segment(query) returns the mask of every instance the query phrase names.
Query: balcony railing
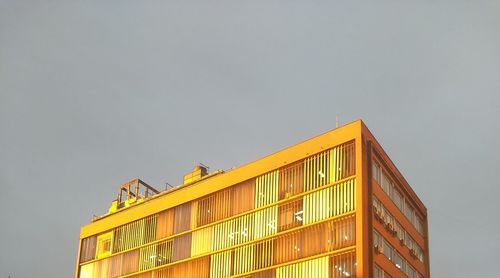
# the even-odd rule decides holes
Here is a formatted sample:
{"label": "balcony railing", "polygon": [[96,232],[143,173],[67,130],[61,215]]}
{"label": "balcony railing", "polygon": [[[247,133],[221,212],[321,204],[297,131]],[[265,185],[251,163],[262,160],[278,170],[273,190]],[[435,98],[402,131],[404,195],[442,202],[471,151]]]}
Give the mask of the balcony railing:
{"label": "balcony railing", "polygon": [[125,207],[135,202],[152,196],[159,193],[159,191],[139,179],[135,179],[121,185],[118,193],[117,206],[118,209]]}

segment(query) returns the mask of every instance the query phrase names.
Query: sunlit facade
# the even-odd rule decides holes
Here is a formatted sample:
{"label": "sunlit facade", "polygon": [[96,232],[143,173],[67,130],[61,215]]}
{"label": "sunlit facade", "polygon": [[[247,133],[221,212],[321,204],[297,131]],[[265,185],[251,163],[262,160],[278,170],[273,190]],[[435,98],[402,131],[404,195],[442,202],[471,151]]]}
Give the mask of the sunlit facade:
{"label": "sunlit facade", "polygon": [[234,169],[210,173],[201,165],[184,177],[184,184],[160,193],[140,180],[134,180],[121,186],[119,195],[107,214],[95,218],[81,229],[75,278],[126,277],[162,278],[179,277],[413,277],[429,277],[427,223],[426,209],[364,124],[358,120]]}

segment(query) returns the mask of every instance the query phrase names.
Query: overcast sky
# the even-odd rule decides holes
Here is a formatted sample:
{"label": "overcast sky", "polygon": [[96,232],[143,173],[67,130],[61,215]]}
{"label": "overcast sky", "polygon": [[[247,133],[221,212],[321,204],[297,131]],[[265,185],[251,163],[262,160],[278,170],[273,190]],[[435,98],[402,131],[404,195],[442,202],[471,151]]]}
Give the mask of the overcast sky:
{"label": "overcast sky", "polygon": [[71,277],[74,273],[80,227],[107,210],[120,184],[137,177],[159,188],[166,182],[177,185],[196,162],[202,162],[214,169],[229,169],[335,127],[335,115],[339,113],[341,123],[363,119],[428,208],[430,231],[431,270],[434,277],[500,277],[498,264],[500,245],[500,185],[498,181],[500,158],[500,1],[199,1],[44,1],[0,0],[0,277]]}

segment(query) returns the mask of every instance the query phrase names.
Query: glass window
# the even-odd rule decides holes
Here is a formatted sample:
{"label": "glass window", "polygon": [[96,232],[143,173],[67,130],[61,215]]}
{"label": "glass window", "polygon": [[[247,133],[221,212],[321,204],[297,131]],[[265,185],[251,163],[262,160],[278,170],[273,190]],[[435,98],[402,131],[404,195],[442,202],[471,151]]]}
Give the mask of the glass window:
{"label": "glass window", "polygon": [[96,236],[91,236],[93,237],[88,237],[83,239],[81,244],[80,263],[92,260],[95,258],[96,250]]}
{"label": "glass window", "polygon": [[304,170],[303,161],[289,165],[284,169],[280,171],[279,186],[279,199],[285,199],[302,192],[304,187]]}
{"label": "glass window", "polygon": [[287,204],[282,204],[278,206],[278,231],[282,231],[296,227],[302,225],[303,217],[303,202],[302,198]]}
{"label": "glass window", "polygon": [[415,215],[415,226],[417,230],[420,234],[423,234],[423,223],[422,219],[418,216]]}
{"label": "glass window", "polygon": [[[255,250],[253,260],[254,264],[254,268],[257,269],[265,268],[270,266],[273,265],[274,261],[275,239],[270,239],[272,240],[268,240],[261,242],[255,244]],[[261,277],[271,277],[269,276],[265,276],[266,272],[262,272],[260,273],[264,276]],[[251,259],[253,258],[248,258]]]}
{"label": "glass window", "polygon": [[[208,255],[200,258],[180,263],[170,267],[161,269],[154,272],[153,277],[195,277],[200,276],[200,273],[205,273],[208,277],[208,274],[214,270],[210,268],[211,263],[211,259]],[[214,269],[220,272],[215,273],[222,276],[224,269],[222,266],[222,268],[218,265],[214,264]],[[135,277],[151,277],[150,273],[136,275]],[[226,256],[224,259],[228,257]]]}
{"label": "glass window", "polygon": [[374,247],[381,247],[381,237],[378,233],[374,231],[373,234],[373,239]]}
{"label": "glass window", "polygon": [[404,202],[402,194],[396,189],[394,189],[393,194],[393,200],[397,207],[402,211],[403,211],[403,204]]}
{"label": "glass window", "polygon": [[392,215],[390,213],[387,208],[384,207],[384,219],[385,223],[393,225],[393,219],[394,219]]}
{"label": "glass window", "polygon": [[175,210],[172,208],[170,208],[159,213],[157,217],[157,224],[156,239],[160,239],[169,236],[173,234],[173,226],[172,224],[174,220],[174,214]]}
{"label": "glass window", "polygon": [[381,184],[381,179],[380,174],[381,176],[381,170],[379,164],[375,161],[373,161],[372,166],[373,178],[378,182],[376,183]]}
{"label": "glass window", "polygon": [[421,247],[419,245],[415,244],[416,254],[417,257],[422,263],[424,260],[423,256],[424,257],[423,251]]}
{"label": "glass window", "polygon": [[289,234],[279,237],[276,240],[275,263],[278,264],[298,259],[302,257],[303,247],[303,237],[304,239],[303,231],[299,231],[297,232],[293,232]]}
{"label": "glass window", "polygon": [[97,236],[97,258],[100,258],[111,255],[111,244],[113,236],[113,232],[111,231]]}
{"label": "glass window", "polygon": [[182,260],[191,256],[192,234],[193,233],[189,233],[174,238],[173,240],[172,257],[172,261]]}
{"label": "glass window", "polygon": [[342,144],[344,145],[340,146],[341,156],[342,160],[339,166],[340,170],[341,177],[342,179],[355,174],[355,146],[354,142],[349,142],[351,143]]}
{"label": "glass window", "polygon": [[381,269],[376,265],[374,267],[374,278],[383,278]]}
{"label": "glass window", "polygon": [[255,185],[255,208],[265,206],[274,203],[278,200],[278,188],[279,170],[276,170],[260,176],[256,178]]}
{"label": "glass window", "polygon": [[407,274],[409,278],[414,278],[418,277],[416,275],[416,271],[412,266],[408,264],[407,268],[406,273]]}
{"label": "glass window", "polygon": [[174,232],[175,233],[179,233],[190,229],[191,227],[191,204],[192,206],[191,202],[188,202],[175,207],[173,228]]}
{"label": "glass window", "polygon": [[338,170],[338,166],[333,166],[331,156],[338,153],[331,150],[330,151],[326,151],[308,158],[304,161],[304,180],[305,178],[304,187],[305,191],[311,190],[325,185],[338,180],[339,179],[336,174],[337,172],[333,175],[332,171]]}
{"label": "glass window", "polygon": [[[356,277],[356,256],[354,252],[351,252],[346,254],[336,255],[331,256],[330,263],[330,267],[331,273],[330,277],[335,278],[352,277]],[[318,273],[318,269],[315,265],[314,268],[309,270],[309,273],[305,272],[302,272],[303,277],[319,276],[319,273],[327,274],[325,272],[321,272],[321,269]],[[300,272],[298,273],[295,272],[293,276],[282,276],[285,277],[292,277],[299,273],[300,276]]]}
{"label": "glass window", "polygon": [[239,214],[243,212],[248,211],[254,208],[255,198],[255,179],[250,179],[236,185],[232,186],[231,191],[231,215]]}
{"label": "glass window", "polygon": [[384,253],[389,260],[393,260],[392,251],[392,247],[388,242],[384,240]]}
{"label": "glass window", "polygon": [[375,208],[377,208],[378,211],[381,212],[381,204],[379,200],[375,197],[373,199],[373,204]]}
{"label": "glass window", "polygon": [[394,260],[394,264],[395,264],[397,268],[404,270],[403,267],[403,259],[399,253],[398,252],[394,252],[394,257],[393,255]]}
{"label": "glass window", "polygon": [[405,200],[405,209],[404,213],[405,215],[411,223],[413,223],[414,211],[413,207]]}
{"label": "glass window", "polygon": [[407,234],[406,237],[406,244],[409,249],[414,249],[415,243],[415,242],[411,236]]}
{"label": "glass window", "polygon": [[152,241],[156,239],[157,225],[157,215],[154,215],[138,220],[129,223],[119,227],[115,228],[113,232],[113,240],[112,249],[113,253],[122,251],[130,249],[135,247]]}
{"label": "glass window", "polygon": [[393,278],[390,275],[385,272],[377,265],[375,265],[374,268],[374,278]]}
{"label": "glass window", "polygon": [[385,191],[388,196],[392,198],[392,183],[391,181],[385,172],[382,172],[382,174],[381,178],[382,178],[381,182],[381,186],[384,191]]}
{"label": "glass window", "polygon": [[216,221],[230,216],[229,211],[230,213],[231,202],[230,195],[231,191],[226,189],[212,194],[205,198],[197,201],[197,227],[205,225]]}
{"label": "glass window", "polygon": [[403,241],[404,244],[405,231],[399,222],[395,221],[395,228],[398,238]]}

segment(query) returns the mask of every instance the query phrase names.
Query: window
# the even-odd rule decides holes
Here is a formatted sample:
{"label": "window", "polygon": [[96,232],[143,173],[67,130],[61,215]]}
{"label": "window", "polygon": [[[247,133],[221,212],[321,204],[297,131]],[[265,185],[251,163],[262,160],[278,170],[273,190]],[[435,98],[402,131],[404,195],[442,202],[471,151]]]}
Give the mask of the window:
{"label": "window", "polygon": [[278,231],[283,231],[295,227],[302,225],[303,219],[303,201],[304,200],[300,199],[293,202],[279,205],[278,210]]}
{"label": "window", "polygon": [[395,188],[394,187],[393,194],[393,200],[396,205],[400,210],[401,211],[403,211],[403,207],[404,201],[402,194]]}
{"label": "window", "polygon": [[97,258],[102,258],[111,255],[111,244],[113,236],[113,232],[111,231],[97,236]]}
{"label": "window", "polygon": [[384,222],[387,224],[389,224],[393,226],[394,219],[392,215],[390,213],[388,209],[384,207]]}
{"label": "window", "polygon": [[381,205],[380,201],[375,197],[373,199],[373,203],[374,207],[379,211],[377,212],[382,212]]}
{"label": "window", "polygon": [[95,258],[96,250],[96,236],[91,236],[93,237],[84,238],[82,241],[81,246],[80,261],[81,263],[92,260]]}
{"label": "window", "polygon": [[333,148],[308,158],[304,162],[304,187],[305,191],[311,190],[346,178],[355,174],[355,157],[354,142],[350,142]]}
{"label": "window", "polygon": [[374,230],[373,233],[373,239],[374,247],[377,248],[381,248],[382,246],[382,239],[380,235]]}
{"label": "window", "polygon": [[414,215],[414,210],[410,203],[406,200],[405,201],[405,208],[404,213],[405,215],[411,223],[413,223]]}
{"label": "window", "polygon": [[157,244],[147,246],[140,249],[140,256],[139,260],[140,264],[139,266],[139,270],[144,270],[148,269],[168,263],[170,263],[172,258],[172,241],[171,240]]}
{"label": "window", "polygon": [[420,234],[423,234],[423,222],[421,218],[419,216],[415,215],[415,226],[417,230]]}
{"label": "window", "polygon": [[[310,260],[308,260],[280,267],[276,269],[276,277],[280,278],[293,277],[328,277],[329,259],[327,255],[326,257],[322,257]],[[337,275],[332,277],[338,277]]]}
{"label": "window", "polygon": [[255,198],[254,194],[255,192],[255,179],[251,179],[232,186],[228,188],[209,195],[195,202],[192,209],[196,211],[196,227],[203,226],[231,216],[239,214],[254,208]]}
{"label": "window", "polygon": [[406,270],[406,274],[407,274],[409,278],[417,278],[416,270],[410,265],[408,265]]}
{"label": "window", "polygon": [[[404,259],[400,253],[390,245],[390,243],[386,241],[383,237],[374,230],[373,233],[373,239],[375,247],[380,246],[379,244],[383,244],[383,253],[389,260],[393,262],[395,266],[410,277],[421,277],[419,273],[414,270],[406,259]],[[374,269],[374,277],[391,277],[384,273],[380,268],[380,271],[377,270],[378,266],[375,265]],[[411,237],[406,237],[412,240]]]}
{"label": "window", "polygon": [[391,276],[385,272],[377,265],[375,265],[374,268],[374,278],[391,278]]}
{"label": "window", "polygon": [[174,234],[176,234],[190,229],[191,227],[191,202],[188,202],[175,207],[174,228]]}
{"label": "window", "polygon": [[405,243],[409,249],[414,249],[415,247],[415,242],[413,238],[409,235],[407,233],[406,238],[406,243]]}
{"label": "window", "polygon": [[205,198],[197,201],[197,227],[205,225],[216,221],[230,216],[231,200],[231,193],[229,189],[226,189],[212,194]]}
{"label": "window", "polygon": [[255,273],[249,276],[244,277],[246,278],[276,278],[276,270],[274,269],[269,269],[264,271]]}
{"label": "window", "polygon": [[189,233],[174,238],[173,240],[172,261],[182,260],[191,256],[192,235],[193,234]]}
{"label": "window", "polygon": [[312,223],[337,215],[346,213],[355,210],[355,190],[356,182],[354,178],[336,185],[304,196],[304,201],[303,205],[304,209],[304,224]]}
{"label": "window", "polygon": [[404,269],[404,264],[403,259],[399,253],[398,252],[394,252],[394,263],[396,267],[403,270],[404,271],[405,267]]}
{"label": "window", "polygon": [[[254,239],[256,239],[268,236],[277,233],[278,227],[277,219],[278,213],[278,206],[274,206],[252,213],[255,215],[254,220],[255,220],[254,227]],[[242,236],[246,236],[244,235],[249,232],[244,229],[241,232]]]}
{"label": "window", "polygon": [[275,263],[278,264],[293,260],[299,259],[307,256],[311,256],[330,251],[355,245],[355,219],[353,215],[343,218],[334,220],[309,227],[304,229],[280,236],[275,240],[276,244],[275,257]]}
{"label": "window", "polygon": [[330,268],[332,275],[330,276],[324,275],[326,276],[317,276],[315,275],[310,277],[330,277],[335,278],[352,277],[356,277],[356,257],[354,252],[344,254],[331,256],[330,264]]}
{"label": "window", "polygon": [[79,276],[77,277],[84,278],[90,278],[95,277],[94,274],[94,263],[90,263],[82,266],[80,268]]}
{"label": "window", "polygon": [[383,278],[382,270],[376,265],[374,267],[374,278]]}
{"label": "window", "polygon": [[[189,277],[208,278],[211,271],[210,268],[211,264],[209,256],[205,256],[194,260],[190,260],[186,262],[180,263],[170,267],[157,270],[153,272],[152,277],[161,278],[184,277]],[[151,277],[151,273],[147,273],[143,276],[144,275],[133,276],[136,277]],[[219,275],[211,276],[214,277],[220,277],[221,273],[214,273]]]}
{"label": "window", "polygon": [[[409,249],[414,251],[416,256],[420,261],[424,262],[424,253],[422,249],[408,233],[404,229],[400,223],[391,215],[386,207],[385,208],[375,196],[373,199],[374,207],[380,207],[380,209],[383,213],[383,219],[386,224],[386,228],[391,232],[395,232],[395,233],[400,241],[401,245],[405,244]],[[418,219],[417,218],[416,214],[414,219]],[[393,228],[395,230],[389,230]]]}
{"label": "window", "polygon": [[129,223],[114,229],[113,244],[112,248],[114,253],[124,251],[155,240],[157,236],[156,234],[158,229],[157,224],[157,214],[138,220]]}
{"label": "window", "polygon": [[420,248],[420,246],[416,244],[415,245],[415,250],[417,258],[422,262],[424,261],[423,256],[424,256],[422,248]]}
{"label": "window", "polygon": [[[332,175],[333,168],[339,165],[333,166],[331,157],[333,150],[329,151],[326,151],[306,159],[304,163],[305,191],[313,190],[314,189],[328,184],[339,179],[340,178],[335,179]],[[337,172],[334,173],[337,174]]]}
{"label": "window", "polygon": [[200,230],[194,231],[192,234],[192,238],[191,255],[194,256],[206,253],[212,251],[211,247],[212,237],[212,227],[207,227]]}
{"label": "window", "polygon": [[382,188],[391,199],[392,197],[392,188],[393,186],[391,181],[385,172],[382,172],[382,176],[381,185]]}
{"label": "window", "polygon": [[297,231],[280,237],[276,239],[276,244],[275,263],[278,264],[298,259],[303,257],[302,253],[303,251],[303,231]]}
{"label": "window", "polygon": [[131,273],[138,271],[139,266],[138,261],[139,263],[139,254],[140,256],[139,250],[136,249],[129,252],[123,253],[122,266],[122,275],[128,274]]}
{"label": "window", "polygon": [[274,203],[278,200],[278,185],[279,171],[277,170],[272,172],[271,172],[258,177],[255,184],[255,208],[261,207],[267,205]]}
{"label": "window", "polygon": [[393,249],[391,245],[385,240],[384,241],[384,245],[383,250],[385,251],[383,251],[385,255],[388,259],[392,261],[393,260],[393,256],[392,251]]}
{"label": "window", "polygon": [[377,162],[373,160],[372,163],[372,171],[373,177],[378,184],[380,185],[381,183],[381,170],[380,166]]}
{"label": "window", "polygon": [[423,221],[417,214],[411,204],[409,200],[405,198],[402,192],[398,189],[398,185],[393,182],[389,177],[389,174],[385,170],[381,169],[380,164],[374,160],[372,160],[372,168],[374,179],[378,182],[382,189],[412,224],[419,233],[423,235],[424,232]]}
{"label": "window", "polygon": [[280,171],[279,186],[279,199],[285,199],[297,194],[303,192],[304,182],[304,168],[303,161],[299,161],[301,162],[294,163],[288,166]]}
{"label": "window", "polygon": [[328,223],[328,229],[322,228],[326,230],[326,241],[328,246],[327,250],[332,250],[348,246],[355,244],[355,227],[354,216],[349,216],[345,218],[338,219]]}
{"label": "window", "polygon": [[255,269],[259,269],[267,267],[272,265],[274,261],[275,240],[268,240],[266,241],[255,244],[254,264],[255,268]]}
{"label": "window", "polygon": [[[227,251],[225,252],[217,253],[210,256],[210,277],[219,278],[221,278],[231,276],[231,271],[232,251]],[[192,277],[190,276],[178,276],[181,277]],[[176,276],[170,276],[173,277],[178,277]]]}
{"label": "window", "polygon": [[399,222],[395,221],[395,228],[397,235],[400,240],[404,240],[403,241],[404,244],[405,232],[405,231]]}
{"label": "window", "polygon": [[229,220],[223,222],[213,226],[212,245],[212,251],[218,250],[252,240],[254,237],[254,223],[255,213],[251,213],[253,214],[248,214]]}
{"label": "window", "polygon": [[173,234],[173,230],[174,214],[174,209],[168,209],[159,213],[157,219],[157,226],[156,239],[160,239],[169,236]]}
{"label": "window", "polygon": [[255,200],[255,179],[250,179],[233,186],[232,185],[231,192],[232,196],[231,197],[231,207],[232,211],[231,215],[236,215],[250,210],[254,208]]}
{"label": "window", "polygon": [[354,142],[350,142],[350,143],[343,144],[341,147],[341,162],[340,167],[342,175],[341,178],[345,178],[351,176],[355,174],[355,146]]}
{"label": "window", "polygon": [[252,260],[255,254],[255,244],[250,245],[246,245],[238,248],[232,251],[233,262],[232,269],[232,274],[239,274],[248,272],[254,270],[254,264]]}

